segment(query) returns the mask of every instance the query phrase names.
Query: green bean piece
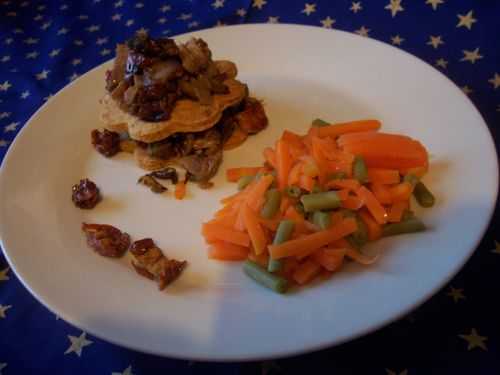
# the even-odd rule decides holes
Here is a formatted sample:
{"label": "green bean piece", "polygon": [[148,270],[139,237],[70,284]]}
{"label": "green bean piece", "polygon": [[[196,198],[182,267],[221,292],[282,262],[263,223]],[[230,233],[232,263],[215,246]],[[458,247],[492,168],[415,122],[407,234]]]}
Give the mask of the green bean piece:
{"label": "green bean piece", "polygon": [[266,201],[261,211],[261,216],[267,219],[273,218],[280,207],[281,201],[281,194],[279,190],[275,189],[271,189],[266,192]]}
{"label": "green bean piece", "polygon": [[305,215],[305,211],[303,206],[302,203],[298,202],[294,207],[295,207],[296,211],[300,214],[304,216]]}
{"label": "green bean piece", "polygon": [[426,230],[426,227],[422,221],[415,217],[407,220],[396,223],[387,224],[383,226],[382,231],[383,236],[390,236],[402,234],[420,232]]}
{"label": "green bean piece", "polygon": [[312,126],[317,127],[323,127],[331,125],[331,124],[321,119],[317,118],[312,121]]}
{"label": "green bean piece", "polygon": [[403,181],[405,182],[409,182],[412,186],[414,189],[417,184],[418,184],[419,180],[419,179],[416,175],[410,174],[408,174],[404,176]]}
{"label": "green bean piece", "polygon": [[[273,242],[274,245],[278,245],[282,243],[287,241],[290,237],[293,231],[294,227],[294,222],[291,220],[282,220],[279,225],[276,232]],[[268,271],[272,273],[281,270],[283,263],[282,259],[275,259],[269,258],[268,267]]]}
{"label": "green bean piece", "polygon": [[281,277],[275,275],[269,272],[261,267],[256,263],[250,260],[246,260],[243,265],[243,269],[246,274],[251,278],[260,284],[278,293],[285,293],[288,287],[288,281]]}
{"label": "green bean piece", "polygon": [[368,230],[366,225],[363,220],[361,220],[356,214],[356,219],[358,227],[358,229],[353,233],[347,237],[347,239],[351,245],[353,245],[355,248],[360,249],[368,242]]}
{"label": "green bean piece", "polygon": [[331,216],[329,212],[317,211],[316,210],[313,214],[312,220],[315,225],[321,229],[324,230],[329,228],[331,224]]}
{"label": "green bean piece", "polygon": [[322,190],[320,186],[316,183],[315,183],[313,187],[311,192],[314,193],[318,193],[322,192]]}
{"label": "green bean piece", "polygon": [[356,156],[353,163],[353,174],[354,178],[358,180],[361,184],[364,184],[368,182],[368,174],[366,165],[363,158],[360,156]]}
{"label": "green bean piece", "polygon": [[237,187],[240,191],[244,189],[254,180],[254,176],[244,176],[240,177],[237,183]]}
{"label": "green bean piece", "polygon": [[314,193],[303,195],[301,196],[300,200],[304,207],[305,212],[313,212],[319,210],[327,210],[337,208],[340,206],[341,202],[339,197],[335,191],[327,191],[329,192]]}
{"label": "green bean piece", "polygon": [[334,173],[329,176],[329,180],[341,179],[345,179],[347,176],[345,172],[339,171]]}
{"label": "green bean piece", "polygon": [[428,207],[432,207],[435,203],[435,199],[434,195],[430,192],[423,182],[418,182],[415,187],[413,193],[416,199],[420,206],[428,208]]}
{"label": "green bean piece", "polygon": [[296,186],[290,186],[286,188],[285,191],[288,196],[292,198],[299,198],[302,194],[302,192],[300,188]]}

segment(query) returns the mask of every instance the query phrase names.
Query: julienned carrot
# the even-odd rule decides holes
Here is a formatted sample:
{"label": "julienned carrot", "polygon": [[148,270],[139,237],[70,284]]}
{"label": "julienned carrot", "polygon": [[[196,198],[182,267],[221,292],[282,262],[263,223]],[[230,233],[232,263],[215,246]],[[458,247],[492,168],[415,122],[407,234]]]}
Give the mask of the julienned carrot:
{"label": "julienned carrot", "polygon": [[301,285],[305,284],[315,278],[319,274],[321,270],[321,266],[317,263],[311,260],[307,260],[307,261],[299,265],[293,274],[293,278],[297,283]]}
{"label": "julienned carrot", "polygon": [[341,201],[345,201],[345,200],[349,199],[350,195],[350,190],[348,189],[343,189],[341,190],[337,190],[336,192],[338,196]]}
{"label": "julienned carrot", "polygon": [[400,169],[400,173],[403,175],[410,174],[414,175],[417,177],[421,178],[427,173],[428,169],[428,165],[424,167],[409,168],[405,169]]}
{"label": "julienned carrot", "polygon": [[252,211],[249,205],[245,204],[242,209],[243,220],[252,244],[255,253],[258,255],[263,253],[266,247],[267,243],[267,238],[260,224],[258,215]]}
{"label": "julienned carrot", "polygon": [[209,249],[208,254],[208,258],[226,261],[239,261],[247,259],[249,251],[249,248],[222,241],[217,241],[213,243]]}
{"label": "julienned carrot", "polygon": [[343,134],[360,132],[364,132],[372,130],[378,130],[381,126],[380,121],[376,120],[359,120],[357,121],[347,122],[343,123],[339,123],[328,126],[322,127],[318,129],[318,133],[320,137],[335,137],[339,136]]}
{"label": "julienned carrot", "polygon": [[389,192],[390,193],[392,202],[396,203],[397,202],[404,202],[409,200],[413,191],[413,186],[408,182],[403,182],[394,186],[390,187]]}
{"label": "julienned carrot", "polygon": [[265,200],[264,196],[267,190],[272,184],[274,179],[272,175],[264,175],[258,180],[253,188],[249,190],[245,200],[248,205],[255,211],[260,211],[260,209]]}
{"label": "julienned carrot", "polygon": [[212,224],[205,223],[202,227],[202,233],[205,238],[212,241],[216,240],[229,242],[238,245],[248,247],[250,244],[250,238],[247,233],[241,232],[230,228]]}
{"label": "julienned carrot", "polygon": [[322,151],[323,146],[324,148],[323,141],[318,137],[312,136],[311,140],[312,150],[312,155],[318,167],[318,179],[320,184],[323,185],[326,180],[326,176],[328,159],[327,159]]}
{"label": "julienned carrot", "polygon": [[298,186],[302,189],[306,190],[306,191],[310,192],[313,190],[314,186],[314,179],[311,177],[306,175],[302,175],[299,180],[299,182]]}
{"label": "julienned carrot", "polygon": [[236,212],[234,213],[233,213],[222,216],[217,217],[209,221],[208,223],[211,224],[222,225],[220,226],[231,228],[236,220],[237,216],[237,212]]}
{"label": "julienned carrot", "polygon": [[348,189],[351,191],[356,191],[360,186],[360,182],[354,179],[335,179],[330,181],[325,185],[329,188],[337,189],[339,188],[344,189]]}
{"label": "julienned carrot", "polygon": [[359,210],[364,204],[364,200],[357,196],[348,196],[346,200],[341,201],[341,203],[342,207],[351,210]]}
{"label": "julienned carrot", "polygon": [[369,182],[381,184],[386,185],[396,184],[400,182],[400,175],[398,170],[389,169],[373,168],[368,168],[368,178]]}
{"label": "julienned carrot", "polygon": [[370,265],[377,261],[379,257],[378,255],[371,257],[369,257],[363,254],[357,250],[355,249],[349,248],[351,249],[347,249],[346,256],[359,263],[363,265]]}
{"label": "julienned carrot", "polygon": [[291,240],[279,245],[271,245],[268,247],[270,255],[274,259],[278,259],[290,256],[296,256],[303,258],[318,249],[342,238],[352,233],[357,230],[357,224],[355,219],[351,218],[346,218],[330,229],[318,232],[293,240]]}
{"label": "julienned carrot", "polygon": [[263,168],[261,167],[240,167],[236,168],[230,168],[226,170],[226,175],[227,181],[232,182],[237,182],[241,177],[246,176],[254,176]]}
{"label": "julienned carrot", "polygon": [[287,196],[283,196],[281,201],[280,208],[280,213],[283,214],[285,213],[288,208],[291,204],[291,199]]}
{"label": "julienned carrot", "polygon": [[374,241],[382,237],[382,227],[375,220],[371,214],[363,209],[358,212],[361,219],[365,224],[367,228],[368,236],[369,241]]}
{"label": "julienned carrot", "polygon": [[186,183],[182,181],[178,181],[176,185],[175,183],[175,188],[174,195],[177,200],[181,200],[185,197],[186,193]]}
{"label": "julienned carrot", "polygon": [[249,259],[259,264],[261,267],[266,268],[269,261],[269,255],[266,253],[264,253],[257,255],[253,252],[249,252],[248,255],[248,259]]}
{"label": "julienned carrot", "polygon": [[357,195],[362,199],[363,199],[364,203],[370,212],[373,216],[377,223],[381,224],[385,224],[387,221],[387,214],[384,208],[376,198],[371,191],[366,188],[365,186],[361,186],[356,192]]}
{"label": "julienned carrot", "polygon": [[277,232],[276,231],[279,225],[280,221],[279,219],[265,219],[261,217],[259,217],[259,221],[262,226],[268,229],[273,232]]}
{"label": "julienned carrot", "polygon": [[263,154],[266,162],[275,169],[276,169],[277,166],[276,161],[276,157],[275,152],[272,148],[268,147],[264,149]]}
{"label": "julienned carrot", "polygon": [[292,167],[292,160],[290,155],[289,148],[288,144],[283,140],[278,140],[276,148],[276,163],[278,186],[281,191],[287,186],[288,178],[289,173]]}
{"label": "julienned carrot", "polygon": [[302,163],[300,162],[296,162],[291,169],[288,178],[288,186],[296,185],[298,184],[300,179],[300,175],[302,172]]}
{"label": "julienned carrot", "polygon": [[394,223],[399,222],[402,220],[403,215],[404,211],[408,208],[408,201],[401,201],[395,203],[389,208],[388,213],[388,222]]}
{"label": "julienned carrot", "polygon": [[311,257],[320,265],[327,270],[332,272],[338,270],[342,266],[344,257],[348,249],[342,248],[322,248],[313,253]]}
{"label": "julienned carrot", "polygon": [[377,183],[372,183],[370,189],[374,195],[381,204],[386,205],[391,204],[392,202],[392,196],[388,186]]}

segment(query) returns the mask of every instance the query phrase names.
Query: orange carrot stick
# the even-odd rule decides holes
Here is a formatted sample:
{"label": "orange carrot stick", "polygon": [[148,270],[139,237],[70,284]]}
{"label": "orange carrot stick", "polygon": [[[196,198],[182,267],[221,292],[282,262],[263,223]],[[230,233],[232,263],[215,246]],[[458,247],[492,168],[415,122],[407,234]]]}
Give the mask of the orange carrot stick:
{"label": "orange carrot stick", "polygon": [[321,266],[317,263],[311,260],[308,260],[302,264],[300,264],[293,274],[293,278],[297,283],[301,285],[305,284],[309,282],[313,279],[319,274],[321,270]]}
{"label": "orange carrot stick", "polygon": [[398,170],[390,169],[372,168],[368,168],[368,178],[369,182],[374,183],[383,184],[387,185],[396,184],[400,182],[400,175]]}
{"label": "orange carrot stick", "polygon": [[210,259],[214,259],[226,261],[239,261],[244,260],[248,257],[249,249],[246,247],[244,247],[227,242],[223,241],[215,241],[211,246],[208,251],[208,256]]}
{"label": "orange carrot stick", "polygon": [[227,181],[232,182],[237,182],[241,177],[246,176],[255,176],[261,169],[261,167],[240,167],[236,168],[230,168],[226,170],[226,177]]}
{"label": "orange carrot stick", "polygon": [[302,162],[296,162],[291,169],[288,177],[288,181],[287,182],[288,186],[296,185],[298,184],[300,179],[300,175],[302,171]]}
{"label": "orange carrot stick", "polygon": [[238,245],[246,247],[250,246],[250,239],[248,234],[230,228],[212,224],[204,223],[202,227],[202,234],[206,239],[213,240],[217,240],[229,242]]}
{"label": "orange carrot stick", "polygon": [[305,175],[301,175],[298,186],[302,189],[306,190],[306,191],[310,192],[313,190],[314,186],[314,180],[312,177]]}
{"label": "orange carrot stick", "polygon": [[373,193],[379,202],[384,205],[391,204],[392,202],[392,196],[388,186],[377,183],[372,183],[370,189]]}
{"label": "orange carrot stick", "polygon": [[364,209],[358,211],[358,213],[361,219],[365,224],[367,228],[368,236],[368,240],[373,241],[379,239],[382,235],[382,229],[381,225],[378,224],[370,213]]}
{"label": "orange carrot stick", "polygon": [[396,223],[401,221],[403,216],[404,211],[408,208],[408,201],[400,201],[395,203],[389,208],[388,213],[388,222]]}
{"label": "orange carrot stick", "polygon": [[281,191],[286,187],[288,180],[288,176],[290,171],[292,167],[292,160],[289,151],[289,147],[285,140],[279,140],[277,144],[276,151],[276,158],[278,182],[278,186]]}
{"label": "orange carrot stick", "polygon": [[337,188],[343,189],[347,189],[351,191],[356,191],[360,186],[360,182],[354,179],[333,179],[335,180],[328,181],[326,185],[328,188],[339,189]]}
{"label": "orange carrot stick", "polygon": [[357,121],[347,122],[343,123],[339,123],[332,125],[319,128],[318,131],[320,137],[337,137],[343,134],[360,132],[364,132],[372,130],[378,130],[381,126],[380,121],[376,120],[359,120]]}
{"label": "orange carrot stick", "polygon": [[275,169],[277,168],[276,156],[275,152],[272,148],[268,147],[264,149],[263,154],[266,162]]}
{"label": "orange carrot stick", "polygon": [[176,185],[175,183],[175,188],[174,195],[177,200],[181,200],[185,197],[186,193],[186,183],[182,181],[178,181]]}
{"label": "orange carrot stick", "polygon": [[396,185],[389,188],[389,194],[390,192],[392,202],[396,203],[397,202],[404,202],[409,200],[413,191],[413,186],[408,182],[403,182],[401,183]]}
{"label": "orange carrot stick", "polygon": [[311,258],[317,263],[327,270],[332,272],[337,270],[341,267],[343,263],[344,257],[348,249],[342,248],[323,248],[318,250],[311,255]]}
{"label": "orange carrot stick", "polygon": [[370,190],[363,186],[362,186],[355,192],[364,202],[366,206],[370,212],[373,216],[377,223],[381,224],[385,224],[387,221],[387,214],[384,208],[376,198]]}
{"label": "orange carrot stick", "polygon": [[252,244],[253,246],[254,252],[258,255],[263,253],[266,247],[267,243],[267,238],[259,222],[259,217],[251,209],[248,204],[244,204],[242,209],[243,213],[243,220]]}
{"label": "orange carrot stick", "polygon": [[257,181],[255,185],[248,193],[246,199],[246,203],[255,211],[259,211],[261,207],[265,200],[265,193],[271,185],[274,179],[272,175],[264,175]]}
{"label": "orange carrot stick", "polygon": [[364,204],[364,200],[357,196],[348,196],[345,200],[341,201],[341,203],[342,207],[348,209],[353,210],[357,210],[361,208]]}

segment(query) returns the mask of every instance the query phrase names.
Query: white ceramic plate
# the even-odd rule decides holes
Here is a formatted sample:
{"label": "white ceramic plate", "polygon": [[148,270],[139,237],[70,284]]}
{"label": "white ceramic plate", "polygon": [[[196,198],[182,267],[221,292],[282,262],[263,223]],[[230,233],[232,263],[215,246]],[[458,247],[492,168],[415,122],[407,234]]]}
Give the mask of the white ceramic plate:
{"label": "white ceramic plate", "polygon": [[[99,337],[130,348],[166,356],[210,360],[246,360],[289,355],[337,344],[374,330],[410,311],[437,291],[468,259],[487,227],[494,206],[498,183],[496,151],[484,121],[465,95],[439,72],[412,56],[387,45],[346,33],[306,27],[254,25],[207,30],[193,34],[205,38],[217,58],[230,58],[238,64],[241,79],[249,84],[252,94],[264,99],[271,126],[236,150],[226,153],[213,190],[203,191],[190,184],[187,200],[177,201],[170,196],[157,196],[135,182],[142,173],[127,154],[106,159],[93,150],[89,141],[89,130],[98,127],[98,99],[103,93],[104,72],[110,63],[96,68],[57,94],[33,116],[13,143],[3,163],[0,179],[0,234],[7,258],[20,279],[36,298],[65,320]],[[406,134],[424,142],[433,158],[426,181],[437,197],[436,207],[419,213],[432,230],[425,233],[382,240],[368,249],[372,253],[382,253],[381,261],[372,267],[348,266],[329,281],[286,296],[277,295],[255,284],[242,273],[240,264],[227,264],[208,260],[199,227],[219,207],[218,200],[236,189],[223,178],[226,167],[260,164],[262,147],[271,145],[285,127],[303,133],[315,117],[338,121],[366,118],[381,119],[384,131]],[[119,261],[102,258],[86,246],[80,227],[82,221],[112,224],[130,233],[133,238],[151,237],[172,257],[186,259],[191,263],[181,278],[164,292],[159,292],[154,283],[135,274],[127,259]],[[75,209],[70,198],[71,186],[83,177],[89,177],[101,187],[105,199],[93,211]]]}

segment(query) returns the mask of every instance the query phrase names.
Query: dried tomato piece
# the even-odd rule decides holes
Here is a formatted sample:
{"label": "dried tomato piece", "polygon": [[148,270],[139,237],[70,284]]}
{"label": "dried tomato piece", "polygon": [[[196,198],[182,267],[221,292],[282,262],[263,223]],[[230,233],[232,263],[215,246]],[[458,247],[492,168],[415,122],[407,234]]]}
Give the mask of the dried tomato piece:
{"label": "dried tomato piece", "polygon": [[100,199],[100,193],[99,189],[94,182],[86,178],[81,180],[78,184],[73,185],[72,190],[72,200],[77,207],[84,209],[93,209]]}
{"label": "dried tomato piece", "polygon": [[98,152],[107,157],[111,157],[120,151],[120,134],[104,129],[102,132],[94,128],[91,133],[91,142],[94,147]]}
{"label": "dried tomato piece", "polygon": [[129,235],[110,225],[104,224],[92,224],[82,223],[82,231],[86,234],[87,244],[99,254],[108,257],[119,257],[123,256],[130,246],[131,241]]}

